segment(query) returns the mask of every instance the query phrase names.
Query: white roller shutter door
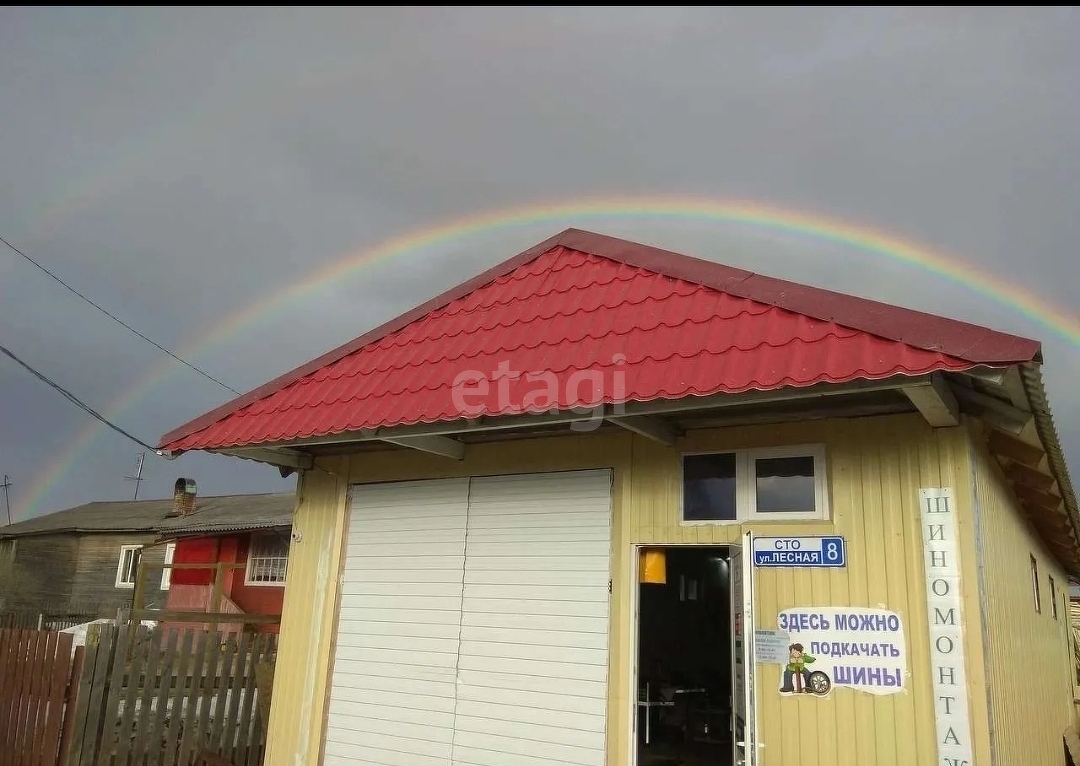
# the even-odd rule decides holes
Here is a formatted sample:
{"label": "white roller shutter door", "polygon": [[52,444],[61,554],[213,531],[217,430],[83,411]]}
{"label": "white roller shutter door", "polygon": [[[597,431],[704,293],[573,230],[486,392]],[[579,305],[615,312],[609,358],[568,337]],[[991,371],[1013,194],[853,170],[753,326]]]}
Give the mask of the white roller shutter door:
{"label": "white roller shutter door", "polygon": [[611,504],[609,470],[473,478],[471,487],[453,761],[453,766],[604,766],[608,655]]}
{"label": "white roller shutter door", "polygon": [[469,479],[353,486],[352,490],[348,537],[326,733],[325,758],[326,766],[447,766],[451,757]]}
{"label": "white roller shutter door", "polygon": [[384,766],[601,766],[605,763],[611,510],[609,470],[597,470],[359,486],[353,488],[339,627],[331,687],[325,763]]}

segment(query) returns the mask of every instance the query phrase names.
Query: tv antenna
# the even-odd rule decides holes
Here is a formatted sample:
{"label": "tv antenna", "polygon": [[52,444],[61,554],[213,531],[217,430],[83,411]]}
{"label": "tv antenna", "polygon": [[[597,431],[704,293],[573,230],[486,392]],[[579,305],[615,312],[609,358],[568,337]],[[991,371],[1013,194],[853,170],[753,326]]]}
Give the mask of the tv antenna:
{"label": "tv antenna", "polygon": [[7,520],[8,525],[12,524],[10,505],[10,488],[12,484],[8,475],[3,475],[3,481],[0,485],[4,491]]}
{"label": "tv antenna", "polygon": [[142,474],[146,452],[141,452],[136,459],[135,475],[131,476],[125,476],[124,479],[135,483],[134,500],[137,500],[139,488],[142,480]]}

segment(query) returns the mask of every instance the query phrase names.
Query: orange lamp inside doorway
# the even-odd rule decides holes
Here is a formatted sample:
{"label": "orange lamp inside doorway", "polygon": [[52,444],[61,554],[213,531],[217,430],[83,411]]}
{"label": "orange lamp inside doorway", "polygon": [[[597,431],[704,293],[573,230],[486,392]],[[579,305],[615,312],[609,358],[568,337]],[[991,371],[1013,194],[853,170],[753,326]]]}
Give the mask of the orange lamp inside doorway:
{"label": "orange lamp inside doorway", "polygon": [[640,581],[644,584],[666,584],[666,557],[664,549],[645,549],[641,552],[640,561]]}

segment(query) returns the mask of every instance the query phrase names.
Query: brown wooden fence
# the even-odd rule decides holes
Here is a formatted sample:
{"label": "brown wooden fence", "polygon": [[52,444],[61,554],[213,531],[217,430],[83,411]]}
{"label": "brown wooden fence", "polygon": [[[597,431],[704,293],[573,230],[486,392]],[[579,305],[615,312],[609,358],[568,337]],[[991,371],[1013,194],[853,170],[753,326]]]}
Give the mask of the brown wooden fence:
{"label": "brown wooden fence", "polygon": [[73,696],[74,684],[70,683],[73,667],[77,672],[82,650],[76,651],[73,664],[72,636],[68,634],[30,630],[0,630],[0,766],[56,766],[62,750],[61,741],[64,730],[65,710]]}
{"label": "brown wooden fence", "polygon": [[234,766],[261,765],[277,635],[248,632],[234,634],[152,629],[131,625],[97,624],[88,629],[85,646],[72,650],[72,635],[57,632],[0,629],[0,766],[188,766],[219,761]]}
{"label": "brown wooden fence", "polygon": [[217,752],[235,766],[260,765],[265,743],[265,721],[259,709],[256,669],[271,664],[276,647],[276,635],[245,632],[238,636],[208,632],[151,630],[144,627],[103,625],[88,632],[85,659],[79,683],[66,766],[189,766],[201,751]]}

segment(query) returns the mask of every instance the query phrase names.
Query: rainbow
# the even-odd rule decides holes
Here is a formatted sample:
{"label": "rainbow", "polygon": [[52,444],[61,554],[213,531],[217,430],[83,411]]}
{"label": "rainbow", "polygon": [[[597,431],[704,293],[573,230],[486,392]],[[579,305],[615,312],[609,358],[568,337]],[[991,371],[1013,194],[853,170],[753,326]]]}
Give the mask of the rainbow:
{"label": "rainbow", "polygon": [[[943,278],[1007,306],[1067,342],[1080,347],[1080,318],[1068,311],[1052,305],[1035,294],[979,270],[957,258],[875,229],[818,215],[784,209],[752,201],[675,196],[624,197],[612,196],[507,207],[457,218],[384,241],[368,249],[349,253],[316,271],[301,282],[291,284],[235,312],[210,331],[184,345],[179,354],[190,360],[222,343],[270,313],[283,310],[326,287],[370,267],[405,256],[446,248],[474,238],[542,224],[552,224],[551,234],[569,226],[584,227],[585,222],[606,219],[693,221],[747,228],[753,231],[789,235],[855,250],[888,261],[916,268],[934,277]],[[20,517],[36,514],[42,501],[105,427],[93,420],[33,479]],[[106,416],[116,420],[179,369],[169,357],[163,357],[142,378],[103,408]]]}

